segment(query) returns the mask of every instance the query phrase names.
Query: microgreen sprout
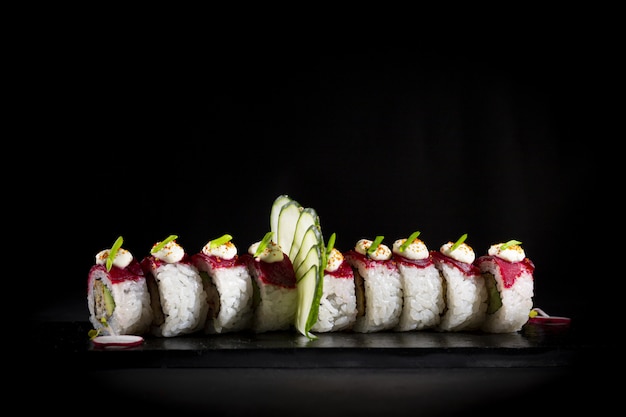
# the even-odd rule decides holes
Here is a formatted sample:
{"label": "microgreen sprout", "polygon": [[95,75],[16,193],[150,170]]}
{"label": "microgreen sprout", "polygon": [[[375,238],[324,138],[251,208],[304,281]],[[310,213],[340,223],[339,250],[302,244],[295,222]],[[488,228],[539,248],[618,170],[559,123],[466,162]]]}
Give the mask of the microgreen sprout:
{"label": "microgreen sprout", "polygon": [[272,231],[266,233],[262,240],[259,244],[256,251],[255,250],[254,256],[255,258],[259,256],[264,250],[268,245],[271,240],[273,233]]}
{"label": "microgreen sprout", "polygon": [[514,245],[519,245],[523,242],[515,240],[510,240],[505,243],[501,245],[499,249],[502,251]]}
{"label": "microgreen sprout", "polygon": [[466,239],[468,235],[465,233],[454,243],[450,249],[450,253],[451,252],[458,248]]}
{"label": "microgreen sprout", "polygon": [[154,254],[164,248],[165,246],[166,245],[172,241],[173,241],[179,237],[176,235],[170,235],[170,236],[152,248],[150,253]]}
{"label": "microgreen sprout", "polygon": [[115,242],[110,250],[109,254],[106,261],[106,267],[107,271],[110,271],[112,267],[114,260],[114,259],[117,254],[118,249],[120,248],[123,242],[123,240],[122,236],[119,236]]}
{"label": "microgreen sprout", "polygon": [[404,252],[409,245],[419,236],[421,232],[419,231],[414,231],[399,248],[400,253],[401,252]]}
{"label": "microgreen sprout", "polygon": [[215,248],[220,246],[232,240],[232,236],[228,234],[225,234],[219,238],[210,241],[210,248]]}
{"label": "microgreen sprout", "polygon": [[367,254],[370,255],[374,252],[375,252],[378,247],[382,242],[384,238],[384,236],[378,235],[367,250]]}

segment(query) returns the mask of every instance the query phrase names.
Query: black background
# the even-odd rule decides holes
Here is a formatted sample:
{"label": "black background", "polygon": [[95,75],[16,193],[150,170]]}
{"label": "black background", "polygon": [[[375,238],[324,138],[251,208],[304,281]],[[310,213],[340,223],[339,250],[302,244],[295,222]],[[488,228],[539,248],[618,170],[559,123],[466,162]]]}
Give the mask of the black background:
{"label": "black background", "polygon": [[[535,265],[535,304],[550,314],[584,320],[602,303],[595,294],[605,267],[596,265],[611,216],[600,189],[606,178],[599,169],[611,167],[606,153],[606,123],[615,113],[604,98],[611,95],[610,66],[601,41],[571,30],[566,38],[557,30],[554,35],[478,38],[459,36],[448,43],[433,37],[394,42],[348,38],[341,41],[281,41],[251,36],[238,42],[215,38],[189,45],[167,39],[94,37],[87,41],[71,36],[40,51],[47,70],[32,68],[32,105],[43,117],[33,122],[42,133],[32,151],[43,157],[35,165],[43,171],[28,189],[36,213],[28,223],[45,249],[42,257],[47,271],[58,275],[52,291],[38,291],[34,316],[51,320],[87,320],[86,281],[96,254],[123,235],[125,248],[140,260],[156,242],[174,233],[189,254],[199,250],[208,240],[230,232],[240,253],[269,231],[269,213],[274,199],[282,193],[317,211],[325,239],[336,232],[338,249],[349,250],[359,238],[383,235],[388,245],[418,229],[431,250],[468,232],[467,241],[479,257],[491,244],[517,238]],[[29,242],[22,249],[33,253],[41,252]]]}

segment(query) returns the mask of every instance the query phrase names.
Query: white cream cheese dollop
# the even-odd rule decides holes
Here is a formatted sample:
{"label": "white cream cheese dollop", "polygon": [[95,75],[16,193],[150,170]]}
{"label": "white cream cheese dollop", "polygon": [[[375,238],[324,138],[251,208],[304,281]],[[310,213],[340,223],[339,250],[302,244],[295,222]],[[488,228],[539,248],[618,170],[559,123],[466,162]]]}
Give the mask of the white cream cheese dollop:
{"label": "white cream cheese dollop", "polygon": [[470,246],[465,243],[461,243],[455,250],[451,251],[451,249],[454,244],[453,242],[447,242],[440,247],[440,252],[443,254],[460,262],[471,264],[475,261],[475,254],[473,250]]}
{"label": "white cream cheese dollop", "polygon": [[509,262],[521,262],[525,257],[525,253],[523,249],[518,244],[510,245],[502,250],[501,248],[504,243],[499,243],[489,246],[488,254],[492,256],[496,256]]}
{"label": "white cream cheese dollop", "polygon": [[384,244],[381,243],[371,254],[367,254],[368,249],[370,248],[373,242],[372,240],[364,239],[360,239],[355,246],[355,251],[361,254],[369,257],[374,260],[381,261],[388,260],[392,257],[392,252],[390,248]]}
{"label": "white cream cheese dollop", "polygon": [[[132,254],[127,250],[122,248],[118,248],[117,252],[113,261],[113,266],[120,268],[125,268],[132,262],[133,258]],[[106,249],[99,252],[96,256],[96,264],[100,265],[104,265],[110,255],[111,249]]]}
{"label": "white cream cheese dollop", "polygon": [[[158,251],[151,254],[155,257],[167,263],[174,263],[178,262],[182,260],[185,254],[184,249],[179,244],[174,241],[170,241],[164,245],[165,246]],[[161,243],[161,241],[153,246],[154,247]]]}
{"label": "white cream cheese dollop", "polygon": [[416,238],[403,250],[405,251],[400,251],[400,247],[406,242],[406,238],[396,240],[393,244],[393,253],[408,259],[415,260],[420,260],[428,258],[429,254],[428,248],[422,240]]}
{"label": "white cream cheese dollop", "polygon": [[[255,260],[264,262],[269,263],[279,262],[283,260],[284,254],[281,248],[276,242],[270,241],[267,245],[259,255],[255,257]],[[260,241],[252,244],[248,249],[248,253],[254,256],[261,242]]]}
{"label": "white cream cheese dollop", "polygon": [[337,271],[343,262],[344,258],[343,254],[337,249],[333,248],[330,253],[328,257],[327,265],[325,269],[326,271],[333,272]]}
{"label": "white cream cheese dollop", "polygon": [[202,248],[202,252],[206,255],[210,256],[214,256],[223,259],[230,260],[234,258],[237,254],[237,249],[235,245],[230,241],[215,247],[211,247],[211,242],[209,242]]}

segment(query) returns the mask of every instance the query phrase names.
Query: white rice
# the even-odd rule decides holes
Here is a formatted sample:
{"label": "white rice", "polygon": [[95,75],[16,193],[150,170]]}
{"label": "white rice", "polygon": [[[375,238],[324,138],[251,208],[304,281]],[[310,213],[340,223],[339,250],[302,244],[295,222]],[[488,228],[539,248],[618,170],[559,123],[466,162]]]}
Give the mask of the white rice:
{"label": "white rice", "polygon": [[358,273],[363,280],[364,290],[365,309],[363,315],[358,315],[352,330],[361,333],[374,332],[391,329],[398,324],[402,308],[402,291],[399,272],[394,263],[385,265],[379,264],[372,265],[368,268],[363,261],[356,260],[350,261],[355,273],[355,280]]}
{"label": "white rice", "polygon": [[253,314],[252,306],[253,286],[249,272],[244,265],[237,265],[227,268],[215,268],[206,271],[208,275],[204,282],[209,304],[209,309],[204,331],[209,334],[232,332],[243,330],[251,326]]}
{"label": "white rice", "polygon": [[442,278],[434,264],[423,268],[409,265],[399,262],[398,269],[400,274],[403,293],[403,307],[398,325],[393,329],[396,331],[407,331],[428,329],[437,326],[440,322],[441,314],[445,306],[444,299]]}
{"label": "white rice", "polygon": [[354,278],[338,277],[325,273],[323,285],[323,293],[320,302],[317,322],[312,326],[311,331],[316,332],[331,332],[351,329],[356,319],[357,311]]}
{"label": "white rice", "polygon": [[207,295],[203,287],[202,280],[197,269],[192,265],[185,263],[176,263],[172,264],[161,264],[153,273],[158,289],[158,294],[152,294],[153,309],[161,309],[160,320],[152,328],[152,333],[157,336],[170,337],[193,333],[204,327],[208,309]]}
{"label": "white rice", "polygon": [[443,262],[438,262],[436,267],[441,273],[445,281],[445,300],[446,306],[440,322],[436,329],[439,331],[468,331],[479,330],[485,317],[487,308],[487,291],[484,284],[484,278],[480,275],[468,276],[455,267]]}
{"label": "white rice", "polygon": [[484,322],[481,327],[482,331],[493,333],[502,333],[515,332],[521,330],[528,320],[533,304],[532,298],[534,293],[534,283],[533,276],[527,272],[523,272],[521,276],[517,277],[514,284],[509,288],[505,288],[503,278],[495,262],[484,262],[480,264],[481,270],[485,279],[491,279],[495,278],[496,287],[501,297],[502,305],[498,310],[491,314],[487,314]]}
{"label": "white rice", "polygon": [[261,280],[257,280],[255,285],[258,285],[260,300],[254,311],[252,330],[257,333],[279,330],[288,330],[295,322],[297,303],[297,289],[284,287],[261,282]]}
{"label": "white rice", "polygon": [[[113,284],[104,270],[94,268],[89,279],[88,296],[88,307],[90,315],[89,319],[94,329],[99,330],[101,335],[141,335],[149,331],[153,316],[148,289],[145,278],[141,277],[136,280],[128,280]],[[115,307],[111,316],[107,318],[105,313],[100,285],[106,286],[110,292],[115,303]],[[104,325],[100,320],[104,316],[108,322]]]}

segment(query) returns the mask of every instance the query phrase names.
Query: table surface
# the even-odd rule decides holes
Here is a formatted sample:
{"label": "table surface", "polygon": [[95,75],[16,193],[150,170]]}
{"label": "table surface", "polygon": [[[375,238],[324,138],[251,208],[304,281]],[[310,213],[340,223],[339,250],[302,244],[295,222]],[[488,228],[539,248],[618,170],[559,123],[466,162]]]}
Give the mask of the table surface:
{"label": "table surface", "polygon": [[[617,346],[605,337],[586,338],[587,331],[573,325],[568,328],[528,325],[520,332],[507,334],[415,332],[383,332],[363,334],[347,332],[320,334],[312,341],[294,332],[240,333],[216,335],[200,334],[167,338],[146,337],[142,346],[127,348],[97,348],[88,338],[89,322],[32,322],[30,367],[38,383],[28,385],[29,392],[39,386],[42,390],[75,399],[104,395],[110,403],[140,406],[147,411],[171,411],[182,415],[216,411],[226,415],[247,415],[260,412],[296,413],[300,416],[315,415],[405,415],[420,410],[419,415],[444,415],[483,410],[487,407],[516,405],[506,415],[527,415],[541,410],[560,413],[593,403],[596,409],[610,406],[612,398],[597,397],[611,391],[603,375],[618,353]],[[590,380],[595,394],[590,394]]]}

